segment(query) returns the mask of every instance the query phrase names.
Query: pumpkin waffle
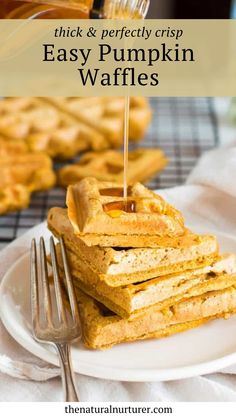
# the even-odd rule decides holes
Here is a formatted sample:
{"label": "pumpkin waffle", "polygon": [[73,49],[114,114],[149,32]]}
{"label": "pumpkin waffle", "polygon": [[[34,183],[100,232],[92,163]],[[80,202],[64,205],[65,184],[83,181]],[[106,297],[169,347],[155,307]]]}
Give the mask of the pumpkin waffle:
{"label": "pumpkin waffle", "polygon": [[25,142],[29,150],[44,152],[54,158],[59,158],[63,159],[70,158],[82,151],[90,149],[97,150],[101,150],[109,146],[107,141],[104,136],[94,129],[85,124],[81,123],[74,117],[59,110],[42,99],[29,97],[23,97],[21,98],[6,98],[0,101],[0,135],[8,139],[19,140]]}
{"label": "pumpkin waffle", "polygon": [[[102,152],[89,152],[83,155],[77,163],[65,166],[58,172],[58,181],[60,185],[64,187],[76,183],[86,177],[94,177],[100,181],[105,181],[122,183],[124,171],[124,158],[121,152],[114,150],[107,150]],[[127,180],[129,184],[136,182],[147,180],[166,166],[167,160],[163,152],[158,149],[137,149],[137,150],[129,152],[129,159]]]}
{"label": "pumpkin waffle", "polygon": [[[72,250],[80,252],[81,245],[88,252],[90,252],[89,247],[96,249],[99,247],[115,247],[115,241],[118,241],[111,236],[106,236],[101,238],[102,244],[99,239],[99,235],[94,235],[78,236],[74,234],[74,230],[68,218],[66,209],[55,207],[49,210],[48,217],[48,225],[50,229],[55,235],[57,237],[63,236],[65,241],[68,242],[69,247],[71,242],[71,246]],[[161,246],[174,247],[189,247],[195,242],[197,243],[199,240],[198,236],[192,233],[186,228],[183,235],[172,237],[166,237],[154,236],[140,237],[136,235],[130,236],[118,235],[118,238],[124,243],[123,248],[144,247],[148,247],[153,248]],[[93,246],[90,245],[94,242]]]}
{"label": "pumpkin waffle", "polygon": [[[82,151],[89,150],[103,150],[112,147],[118,147],[123,143],[124,103],[123,98],[45,98],[21,97],[23,98],[5,98],[0,101],[0,135],[6,138],[14,140],[20,140],[26,143],[30,151],[42,151],[54,158],[66,159],[73,157]],[[146,99],[137,97],[131,99],[130,122],[130,139],[137,140],[142,138],[146,130],[151,118],[151,113],[150,108]]]}
{"label": "pumpkin waffle", "polygon": [[[59,237],[63,235],[65,241],[71,242],[72,249],[79,252],[81,246],[86,245],[85,248],[89,251],[89,247],[95,248],[100,247],[117,247],[113,244],[115,239],[111,236],[106,236],[104,245],[99,242],[99,235],[88,235],[93,237],[95,244],[91,247],[91,240],[87,238],[89,236],[79,236],[74,234],[74,230],[71,223],[68,218],[67,210],[59,207],[52,207],[48,213],[48,225],[52,232],[54,232],[55,236]],[[175,248],[178,247],[187,247],[198,241],[198,235],[192,233],[187,229],[185,229],[183,235],[179,236],[171,237],[149,236],[145,237],[140,237],[136,235],[132,236],[127,235],[126,241],[124,235],[118,235],[119,239],[123,239],[124,244],[123,248],[131,248],[148,247],[153,248],[166,246]]]}
{"label": "pumpkin waffle", "polygon": [[[128,318],[132,317],[141,311],[146,311],[148,307],[154,306],[159,309],[164,308],[180,300],[212,290],[223,288],[227,286],[231,286],[233,276],[231,274],[236,273],[236,259],[234,254],[227,254],[220,256],[210,265],[199,269],[189,270],[179,273],[166,275],[148,280],[144,282],[127,285],[114,288],[101,281],[94,280],[94,276],[89,274],[88,270],[85,264],[72,253],[67,250],[68,259],[75,286],[83,290],[84,292],[102,303],[112,311],[122,317]],[[61,254],[59,245],[56,247],[59,267],[63,267]]]}
{"label": "pumpkin waffle", "polygon": [[215,259],[218,253],[218,244],[215,236],[197,235],[190,233],[183,240],[183,246],[180,239],[178,247],[168,247],[164,244],[154,248],[104,248],[97,246],[89,247],[73,233],[73,230],[64,211],[52,208],[49,212],[48,217],[48,227],[56,237],[63,237],[68,250],[71,251],[87,266],[88,276],[92,276],[94,281],[105,281],[110,287],[116,287],[136,282],[141,282],[158,276],[190,269],[196,269],[211,264]]}
{"label": "pumpkin waffle", "polygon": [[20,141],[15,140],[5,140],[7,139],[0,138],[0,158],[9,156],[10,155],[16,155],[20,154],[25,153],[28,151],[26,144]]}
{"label": "pumpkin waffle", "polygon": [[[169,204],[161,197],[139,183],[134,184],[128,188],[128,198],[126,202],[123,197],[123,190],[122,185],[110,182],[100,182],[93,178],[85,178],[78,183],[68,187],[66,201],[68,209],[68,216],[74,228],[75,234],[82,236],[86,234],[97,234],[101,237],[104,235],[109,235],[116,236],[117,234],[133,236],[134,235],[144,236],[148,235],[165,236],[177,236],[183,234],[184,230],[184,221],[181,213]],[[117,246],[121,246],[124,244],[117,241]]]}
{"label": "pumpkin waffle", "polygon": [[236,275],[233,275],[234,285],[217,291],[210,291],[205,293],[180,302],[162,310],[150,309],[131,320],[122,318],[114,314],[104,306],[77,288],[76,292],[81,322],[82,334],[84,343],[88,348],[97,349],[105,349],[117,344],[124,342],[154,338],[159,338],[167,336],[202,325],[206,322],[221,317],[227,319],[236,312]]}
{"label": "pumpkin waffle", "polygon": [[27,207],[29,203],[31,193],[40,190],[46,190],[52,187],[55,182],[55,175],[52,169],[52,163],[49,157],[40,153],[24,153],[14,154],[14,153],[0,157],[1,176],[0,179],[0,214],[16,210]]}
{"label": "pumpkin waffle", "polygon": [[27,208],[30,202],[30,198],[31,194],[27,188],[23,185],[15,184],[17,185],[13,185],[6,187],[3,189],[0,188],[0,215],[2,215],[6,213],[19,210],[23,208]]}
{"label": "pumpkin waffle", "polygon": [[[113,97],[109,98],[101,97],[92,97],[88,98],[76,97],[49,97],[51,98],[44,98],[57,107],[62,111],[74,116],[79,122],[84,124],[97,131],[106,138],[111,147],[118,147],[123,144],[124,109],[125,105],[125,101],[123,97]],[[151,120],[152,114],[149,104],[146,98],[140,97],[131,97],[130,102],[130,110],[129,137],[131,141],[138,141],[142,139]]]}

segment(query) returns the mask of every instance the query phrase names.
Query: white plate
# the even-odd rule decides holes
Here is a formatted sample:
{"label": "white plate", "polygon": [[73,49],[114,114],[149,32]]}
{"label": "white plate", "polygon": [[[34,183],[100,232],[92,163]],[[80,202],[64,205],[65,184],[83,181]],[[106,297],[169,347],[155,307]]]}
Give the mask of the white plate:
{"label": "white plate", "polygon": [[[228,320],[217,320],[193,330],[159,340],[153,340],[122,344],[118,345],[111,349],[104,351],[93,351],[84,348],[81,342],[73,346],[72,351],[73,364],[76,372],[91,376],[107,379],[129,381],[151,381],[180,379],[208,373],[215,371],[236,363],[236,315]],[[15,263],[5,276],[0,287],[0,315],[5,326],[14,339],[29,351],[44,360],[58,366],[57,358],[52,347],[40,344],[34,341],[31,334],[29,302],[29,254],[26,254]],[[228,236],[217,234],[222,251],[236,252],[236,239]],[[48,235],[46,228],[41,228],[37,235]]]}

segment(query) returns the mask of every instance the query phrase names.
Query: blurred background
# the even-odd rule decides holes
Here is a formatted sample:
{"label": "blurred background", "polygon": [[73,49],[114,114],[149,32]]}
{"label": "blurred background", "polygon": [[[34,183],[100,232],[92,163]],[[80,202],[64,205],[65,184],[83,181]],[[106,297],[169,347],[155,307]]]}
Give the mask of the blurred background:
{"label": "blurred background", "polygon": [[197,19],[224,19],[236,16],[236,1],[234,0],[168,0],[151,0],[151,4],[148,16],[148,18],[159,18],[192,19],[190,18]]}

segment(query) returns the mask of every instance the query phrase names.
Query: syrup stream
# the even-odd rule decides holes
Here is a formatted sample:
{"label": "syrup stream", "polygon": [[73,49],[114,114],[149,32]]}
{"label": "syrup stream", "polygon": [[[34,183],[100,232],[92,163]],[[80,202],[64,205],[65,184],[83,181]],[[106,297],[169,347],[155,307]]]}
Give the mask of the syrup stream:
{"label": "syrup stream", "polygon": [[130,104],[130,98],[128,95],[125,99],[124,119],[124,169],[123,184],[124,196],[124,200],[127,201],[128,193],[128,162],[129,142],[129,124]]}

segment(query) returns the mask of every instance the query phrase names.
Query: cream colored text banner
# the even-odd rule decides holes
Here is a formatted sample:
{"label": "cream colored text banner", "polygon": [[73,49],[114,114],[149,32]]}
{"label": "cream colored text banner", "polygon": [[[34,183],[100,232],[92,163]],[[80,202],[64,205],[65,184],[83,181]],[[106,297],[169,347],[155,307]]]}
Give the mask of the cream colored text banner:
{"label": "cream colored text banner", "polygon": [[106,96],[136,95],[151,96],[236,96],[236,21],[232,20],[147,20],[143,21],[67,20],[0,20],[1,45],[0,50],[0,96]]}

